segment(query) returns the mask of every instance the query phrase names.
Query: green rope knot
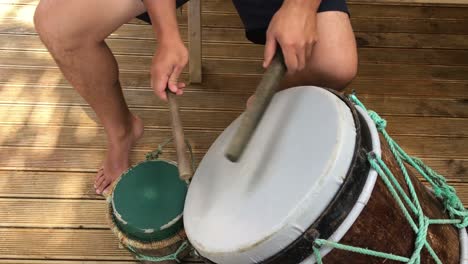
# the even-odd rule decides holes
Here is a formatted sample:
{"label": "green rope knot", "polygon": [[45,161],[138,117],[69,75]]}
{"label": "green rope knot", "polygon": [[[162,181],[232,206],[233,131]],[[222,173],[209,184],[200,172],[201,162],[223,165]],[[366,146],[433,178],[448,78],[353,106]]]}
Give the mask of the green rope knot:
{"label": "green rope knot", "polygon": [[[159,159],[159,157],[163,152],[163,148],[168,144],[173,141],[173,138],[170,138],[158,145],[158,148],[154,151],[150,152],[145,155],[146,160],[148,161],[155,160]],[[196,167],[195,164],[195,160],[192,147],[190,143],[186,140],[185,139],[185,143],[190,154],[190,156],[192,169],[194,172]]]}
{"label": "green rope knot", "polygon": [[436,172],[426,165],[419,159],[415,157],[403,156],[404,160],[408,163],[412,164],[423,176],[431,185],[435,196],[440,199],[447,211],[451,219],[457,219],[461,222],[453,224],[458,228],[463,228],[468,227],[468,210],[466,210],[456,193],[455,188],[449,185],[444,177]]}
{"label": "green rope knot", "polygon": [[420,263],[421,251],[425,245],[426,240],[429,226],[430,220],[428,217],[424,216],[420,217],[420,227],[418,231],[416,233],[415,248],[413,253],[408,263]]}
{"label": "green rope knot", "polygon": [[376,126],[377,130],[381,132],[381,131],[385,130],[385,129],[387,125],[387,121],[379,116],[376,112],[372,111],[368,111],[368,113],[371,118],[374,122]]}
{"label": "green rope knot", "polygon": [[150,152],[145,155],[146,160],[150,161],[151,160],[156,160],[158,159],[160,154],[162,154],[162,150],[161,150],[158,148],[157,150]]}
{"label": "green rope knot", "polygon": [[161,155],[163,151],[163,148],[173,140],[172,138],[169,138],[162,143],[158,145],[158,148],[154,151],[150,152],[145,155],[146,160],[150,161],[151,160],[155,160],[159,159],[159,155]]}

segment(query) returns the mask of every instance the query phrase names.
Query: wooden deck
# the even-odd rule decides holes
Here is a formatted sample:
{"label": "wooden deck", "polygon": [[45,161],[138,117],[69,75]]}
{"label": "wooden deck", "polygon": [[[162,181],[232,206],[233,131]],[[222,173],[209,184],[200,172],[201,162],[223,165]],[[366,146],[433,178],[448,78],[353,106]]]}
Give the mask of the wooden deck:
{"label": "wooden deck", "polygon": [[[32,16],[38,0],[0,0],[0,263],[133,263],[131,255],[121,248],[105,223],[105,201],[93,192],[94,171],[99,167],[105,144],[103,132],[92,111],[65,80],[36,35],[32,23]],[[350,87],[356,90],[367,106],[375,110],[388,120],[390,132],[408,152],[422,158],[430,165],[445,175],[456,188],[464,203],[468,203],[468,7],[418,4],[411,5],[376,4],[355,1],[350,4],[352,20],[359,46],[360,62],[359,75]],[[241,23],[230,1],[222,0],[202,0],[202,27],[203,39],[203,85],[190,87],[180,101],[184,125],[199,160],[216,137],[242,110],[261,74],[262,47],[250,44],[245,40]],[[120,64],[122,82],[129,105],[144,121],[148,130],[133,153],[133,161],[141,160],[145,154],[170,135],[169,116],[165,105],[156,99],[150,90],[148,70],[156,43],[149,26],[133,21],[112,34],[108,41]],[[186,32],[186,17],[181,17],[182,31]],[[168,156],[175,154],[171,148]]]}

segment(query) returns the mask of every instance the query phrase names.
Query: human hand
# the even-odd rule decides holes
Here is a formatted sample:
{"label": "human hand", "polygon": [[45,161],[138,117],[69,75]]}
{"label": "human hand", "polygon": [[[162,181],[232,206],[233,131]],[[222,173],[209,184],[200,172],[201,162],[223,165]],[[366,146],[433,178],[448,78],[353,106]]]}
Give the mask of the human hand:
{"label": "human hand", "polygon": [[158,97],[165,101],[167,100],[166,90],[168,87],[170,91],[178,95],[182,95],[185,87],[185,83],[179,81],[180,75],[188,62],[188,51],[184,44],[180,38],[161,39],[158,49],[153,57],[151,69],[151,82],[153,90]]}
{"label": "human hand", "polygon": [[311,55],[313,47],[317,40],[316,25],[316,14],[320,1],[314,0],[285,0],[282,6],[273,17],[268,28],[267,32],[265,49],[263,67],[268,67],[273,58],[277,48],[278,43],[282,50],[287,68],[290,74],[305,68],[307,60]]}

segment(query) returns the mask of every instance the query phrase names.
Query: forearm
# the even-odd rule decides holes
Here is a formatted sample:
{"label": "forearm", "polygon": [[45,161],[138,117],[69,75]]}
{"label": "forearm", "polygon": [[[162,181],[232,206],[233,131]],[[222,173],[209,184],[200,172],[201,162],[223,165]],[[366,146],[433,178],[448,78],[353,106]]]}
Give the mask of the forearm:
{"label": "forearm", "polygon": [[143,0],[153,24],[153,28],[157,36],[160,41],[178,39],[180,39],[180,34],[179,32],[176,14],[176,0]]}

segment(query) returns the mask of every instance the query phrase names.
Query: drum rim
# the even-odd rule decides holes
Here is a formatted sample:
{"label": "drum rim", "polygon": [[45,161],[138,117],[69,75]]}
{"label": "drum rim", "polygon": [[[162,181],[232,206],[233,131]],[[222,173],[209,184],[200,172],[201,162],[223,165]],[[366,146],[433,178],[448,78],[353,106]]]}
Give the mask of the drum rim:
{"label": "drum rim", "polygon": [[[153,160],[148,160],[142,161],[130,167],[130,168],[120,175],[118,179],[113,183],[112,187],[112,191],[108,199],[110,208],[108,212],[110,220],[112,220],[108,222],[111,223],[111,228],[115,227],[118,232],[114,232],[119,238],[123,236],[127,240],[135,241],[131,244],[137,244],[142,247],[146,247],[143,245],[153,244],[158,245],[163,244],[167,244],[167,241],[176,236],[180,236],[180,230],[184,230],[183,223],[183,207],[180,214],[167,223],[169,224],[163,229],[170,234],[162,239],[155,238],[161,230],[155,230],[153,233],[154,237],[148,237],[149,241],[145,241],[145,240],[134,235],[130,234],[122,229],[120,225],[123,224],[114,213],[118,210],[115,210],[114,197],[114,192],[120,181],[132,170],[139,166],[147,163],[160,162],[164,162],[177,167],[177,163],[171,160],[160,158]],[[136,228],[137,229],[144,233],[144,229]],[[185,230],[183,235],[185,236]],[[187,190],[188,192],[188,185]]]}
{"label": "drum rim", "polygon": [[[359,217],[362,211],[371,197],[378,177],[377,171],[372,168],[368,171],[366,183],[363,190],[359,197],[357,202],[351,211],[343,222],[335,232],[330,236],[328,240],[338,242],[344,237],[348,230],[350,230]],[[381,146],[379,134],[372,120],[366,111],[357,105],[356,108],[363,122],[361,124],[365,125],[369,133],[369,139],[372,146],[371,152],[372,150],[377,156],[381,157]],[[324,246],[320,248],[320,253],[323,258],[334,248]],[[310,258],[316,259],[312,255],[308,257]]]}

